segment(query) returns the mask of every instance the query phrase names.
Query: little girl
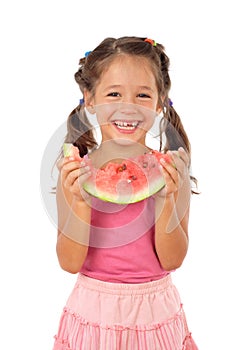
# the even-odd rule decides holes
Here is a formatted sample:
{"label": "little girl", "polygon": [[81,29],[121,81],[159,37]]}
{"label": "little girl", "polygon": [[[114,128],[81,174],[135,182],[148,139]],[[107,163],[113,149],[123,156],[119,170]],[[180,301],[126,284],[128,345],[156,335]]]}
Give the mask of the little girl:
{"label": "little girl", "polygon": [[[54,350],[193,350],[197,349],[189,331],[179,294],[171,279],[171,272],[181,266],[188,249],[188,225],[191,190],[190,159],[190,144],[180,119],[172,105],[169,95],[170,86],[169,61],[163,46],[150,39],[134,37],[123,37],[118,39],[107,38],[102,43],[80,60],[80,68],[74,76],[84,97],[78,106],[69,116],[67,125],[68,131],[65,141],[75,145],[72,157],[62,157],[58,165],[60,174],[57,185],[58,226],[57,253],[61,268],[71,273],[78,273],[77,281],[63,311],[58,332],[55,338]],[[136,203],[123,205],[106,202],[88,195],[82,188],[82,183],[91,173],[89,162],[96,168],[104,167],[109,161],[117,162],[130,157],[135,157],[150,151],[145,138],[158,116],[162,116],[160,123],[160,151],[168,154],[171,161],[161,158],[160,166],[165,182],[165,187],[155,195]],[[96,116],[101,132],[101,142],[98,146],[85,111],[90,118]]]}

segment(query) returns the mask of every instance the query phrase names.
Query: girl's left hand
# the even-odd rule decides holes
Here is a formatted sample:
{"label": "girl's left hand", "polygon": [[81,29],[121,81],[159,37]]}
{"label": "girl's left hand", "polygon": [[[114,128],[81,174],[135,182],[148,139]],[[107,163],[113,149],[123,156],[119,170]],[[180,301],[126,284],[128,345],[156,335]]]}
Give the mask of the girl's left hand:
{"label": "girl's left hand", "polygon": [[185,182],[189,181],[189,166],[190,160],[188,155],[186,151],[181,147],[176,151],[168,151],[167,153],[171,159],[171,162],[166,161],[166,159],[162,158],[160,159],[161,169],[163,175],[165,180],[165,188],[158,193],[159,196],[163,196],[167,197],[176,192],[182,187]]}

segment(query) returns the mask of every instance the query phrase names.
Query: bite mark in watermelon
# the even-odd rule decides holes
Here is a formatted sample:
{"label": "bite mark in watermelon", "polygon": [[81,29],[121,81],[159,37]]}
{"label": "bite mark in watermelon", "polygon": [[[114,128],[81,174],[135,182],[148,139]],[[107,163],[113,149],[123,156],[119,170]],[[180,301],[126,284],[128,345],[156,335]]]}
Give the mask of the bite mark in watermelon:
{"label": "bite mark in watermelon", "polygon": [[[104,168],[96,169],[89,163],[91,170],[91,176],[83,183],[83,187],[89,194],[105,201],[108,201],[113,203],[124,204],[134,203],[145,199],[161,190],[165,185],[164,178],[160,170],[159,163],[160,159],[164,158],[167,162],[171,162],[170,157],[166,154],[161,153],[155,150],[150,152],[136,157],[132,159],[124,159],[121,163],[113,162],[109,162]],[[69,150],[69,153],[65,152],[66,156],[73,156],[77,155],[76,151],[72,147],[65,144],[64,149]]]}
{"label": "bite mark in watermelon", "polygon": [[81,160],[83,159],[80,156],[79,151],[80,150],[71,143],[64,143],[63,146],[63,151],[64,157],[72,157],[76,160],[82,161]]}

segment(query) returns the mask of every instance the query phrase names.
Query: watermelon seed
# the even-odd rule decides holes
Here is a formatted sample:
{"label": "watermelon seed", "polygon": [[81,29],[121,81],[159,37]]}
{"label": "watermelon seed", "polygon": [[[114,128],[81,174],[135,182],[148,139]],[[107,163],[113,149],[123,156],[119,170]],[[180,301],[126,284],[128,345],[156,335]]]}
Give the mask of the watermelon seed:
{"label": "watermelon seed", "polygon": [[121,172],[127,169],[127,167],[125,163],[124,163],[122,166],[118,167],[117,171],[120,172]]}
{"label": "watermelon seed", "polygon": [[143,163],[143,168],[146,168],[148,165],[148,163],[146,162]]}

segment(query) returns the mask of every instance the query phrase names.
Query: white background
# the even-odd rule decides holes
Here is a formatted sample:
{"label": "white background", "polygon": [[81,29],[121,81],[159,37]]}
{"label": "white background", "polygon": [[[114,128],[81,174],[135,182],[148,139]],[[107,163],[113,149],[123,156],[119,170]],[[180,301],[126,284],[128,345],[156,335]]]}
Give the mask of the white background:
{"label": "white background", "polygon": [[51,350],[63,306],[77,277],[60,270],[55,253],[56,229],[44,210],[40,192],[40,168],[44,150],[51,137],[77,103],[81,96],[73,77],[78,65],[79,58],[99,44],[105,37],[131,35],[150,37],[165,45],[171,64],[172,91],[171,97],[189,135],[193,151],[193,173],[198,178],[201,195],[193,196],[190,221],[190,248],[183,266],[173,277],[182,297],[190,328],[201,350],[231,349],[232,345],[232,238],[232,134],[230,122],[232,118],[232,13],[230,1],[133,1],[80,1],[76,0],[8,1],[0,4],[1,62],[0,66],[1,102],[1,182],[1,236],[0,253],[1,285],[0,312],[2,349]]}

